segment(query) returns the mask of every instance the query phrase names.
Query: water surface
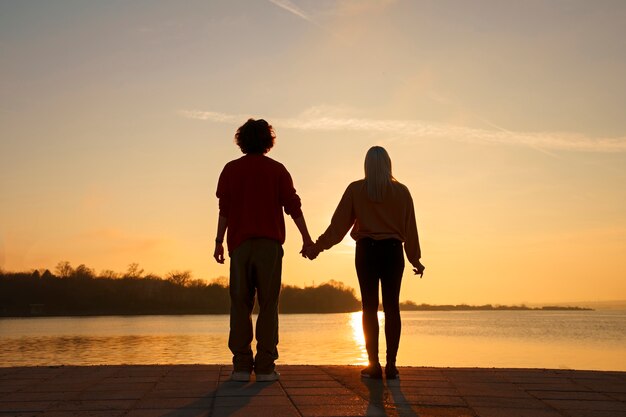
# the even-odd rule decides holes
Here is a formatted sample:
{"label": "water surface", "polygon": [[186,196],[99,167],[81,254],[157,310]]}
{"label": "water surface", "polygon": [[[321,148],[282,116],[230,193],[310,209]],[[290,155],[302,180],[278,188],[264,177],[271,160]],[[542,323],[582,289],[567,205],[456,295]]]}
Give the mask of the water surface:
{"label": "water surface", "polygon": [[[498,311],[430,312],[402,312],[403,325],[398,364],[408,366],[564,368],[626,371],[626,311]],[[149,364],[230,363],[231,357],[227,347],[229,323],[227,315],[190,315],[186,316],[125,316],[34,318],[0,318],[0,366],[40,365]],[[359,312],[343,314],[320,314],[280,315],[279,364],[363,364],[367,362]],[[385,343],[381,327],[381,359],[384,363]],[[381,312],[380,321],[384,327],[384,319]]]}

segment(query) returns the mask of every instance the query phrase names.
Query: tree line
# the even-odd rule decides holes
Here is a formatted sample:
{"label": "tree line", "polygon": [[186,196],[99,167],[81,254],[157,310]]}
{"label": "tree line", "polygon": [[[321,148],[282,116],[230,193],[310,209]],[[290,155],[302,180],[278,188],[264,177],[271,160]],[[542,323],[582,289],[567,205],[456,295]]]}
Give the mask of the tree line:
{"label": "tree line", "polygon": [[[27,272],[0,272],[0,316],[114,315],[159,314],[225,314],[229,312],[230,303],[227,279],[222,277],[209,282],[199,279],[194,279],[190,271],[171,271],[163,277],[144,273],[137,263],[130,264],[124,273],[106,270],[98,274],[92,269],[83,264],[75,268],[68,262],[60,262],[53,272],[47,270],[35,270]],[[279,308],[281,313],[330,313],[359,311],[361,306],[353,289],[333,280],[320,285],[302,288],[286,285],[282,286]]]}
{"label": "tree line", "polygon": [[[227,277],[220,277],[209,282],[199,279],[194,279],[190,271],[170,271],[163,277],[145,272],[137,263],[130,264],[125,272],[106,270],[97,275],[93,269],[81,264],[75,268],[68,262],[60,262],[52,272],[46,269],[23,272],[8,272],[0,270],[0,316],[116,315],[165,314],[229,314],[230,301]],[[279,301],[279,311],[284,314],[305,313],[341,313],[358,311],[362,308],[354,290],[337,281],[331,280],[320,285],[301,288],[283,284]],[[540,307],[494,305],[490,304],[475,306],[465,304],[455,305],[443,305],[417,304],[411,300],[400,303],[401,310],[409,311],[524,310],[590,310],[579,307],[546,306]]]}

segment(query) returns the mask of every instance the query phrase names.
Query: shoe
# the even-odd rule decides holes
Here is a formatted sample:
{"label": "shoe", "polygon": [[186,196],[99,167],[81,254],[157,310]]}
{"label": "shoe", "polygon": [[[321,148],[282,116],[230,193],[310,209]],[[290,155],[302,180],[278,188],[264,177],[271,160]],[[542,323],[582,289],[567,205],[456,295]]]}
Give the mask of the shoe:
{"label": "shoe", "polygon": [[272,373],[266,374],[256,374],[256,381],[259,382],[267,382],[279,380],[280,374],[275,371],[270,372]]}
{"label": "shoe", "polygon": [[399,377],[399,372],[397,368],[394,363],[387,363],[385,367],[385,373],[386,379],[390,380],[393,379],[398,379]]}
{"label": "shoe", "polygon": [[232,381],[241,382],[249,382],[251,373],[247,371],[232,371],[231,376],[230,380]]}
{"label": "shoe", "polygon": [[361,377],[365,378],[378,379],[382,379],[382,369],[380,363],[375,363],[377,364],[371,364],[367,367],[362,370],[361,371]]}

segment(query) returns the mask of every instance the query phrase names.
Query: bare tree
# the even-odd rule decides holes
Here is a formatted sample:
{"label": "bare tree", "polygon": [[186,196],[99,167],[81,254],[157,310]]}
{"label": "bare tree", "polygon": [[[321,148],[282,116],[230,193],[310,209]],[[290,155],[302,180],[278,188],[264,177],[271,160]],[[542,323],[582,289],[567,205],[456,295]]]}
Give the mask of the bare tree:
{"label": "bare tree", "polygon": [[224,287],[228,287],[229,283],[229,279],[223,276],[221,276],[212,280],[211,280],[210,284],[212,285],[216,285]]}
{"label": "bare tree", "polygon": [[167,273],[166,278],[169,281],[182,286],[187,286],[190,282],[192,280],[192,276],[191,271],[171,271]]}
{"label": "bare tree", "polygon": [[207,287],[207,283],[205,280],[201,279],[191,279],[187,285],[189,287],[190,287],[198,289],[199,288],[203,288]]}
{"label": "bare tree", "polygon": [[71,265],[69,261],[63,261],[58,263],[55,269],[56,275],[63,278],[67,278],[71,276],[74,272],[74,270]]}
{"label": "bare tree", "polygon": [[72,275],[72,276],[82,278],[94,278],[95,274],[94,270],[90,268],[83,264],[80,264],[74,271]]}
{"label": "bare tree", "polygon": [[112,270],[108,269],[107,270],[103,270],[100,274],[100,277],[110,279],[118,279],[120,276],[120,274]]}
{"label": "bare tree", "polygon": [[144,269],[140,269],[139,264],[137,263],[131,263],[128,267],[127,271],[124,276],[126,278],[131,278],[136,279],[141,278],[142,274],[144,273]]}

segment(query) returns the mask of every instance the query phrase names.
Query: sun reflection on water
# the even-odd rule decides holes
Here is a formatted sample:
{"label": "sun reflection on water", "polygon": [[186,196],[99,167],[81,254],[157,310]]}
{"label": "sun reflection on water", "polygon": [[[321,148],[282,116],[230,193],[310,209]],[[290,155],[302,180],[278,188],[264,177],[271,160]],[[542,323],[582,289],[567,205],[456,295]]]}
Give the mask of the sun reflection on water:
{"label": "sun reflection on water", "polygon": [[[356,345],[358,350],[355,354],[355,365],[366,365],[368,362],[368,357],[365,342],[362,324],[362,311],[350,313],[349,318],[349,322],[352,332],[352,337]],[[379,327],[384,329],[384,313],[379,310],[378,317]]]}

